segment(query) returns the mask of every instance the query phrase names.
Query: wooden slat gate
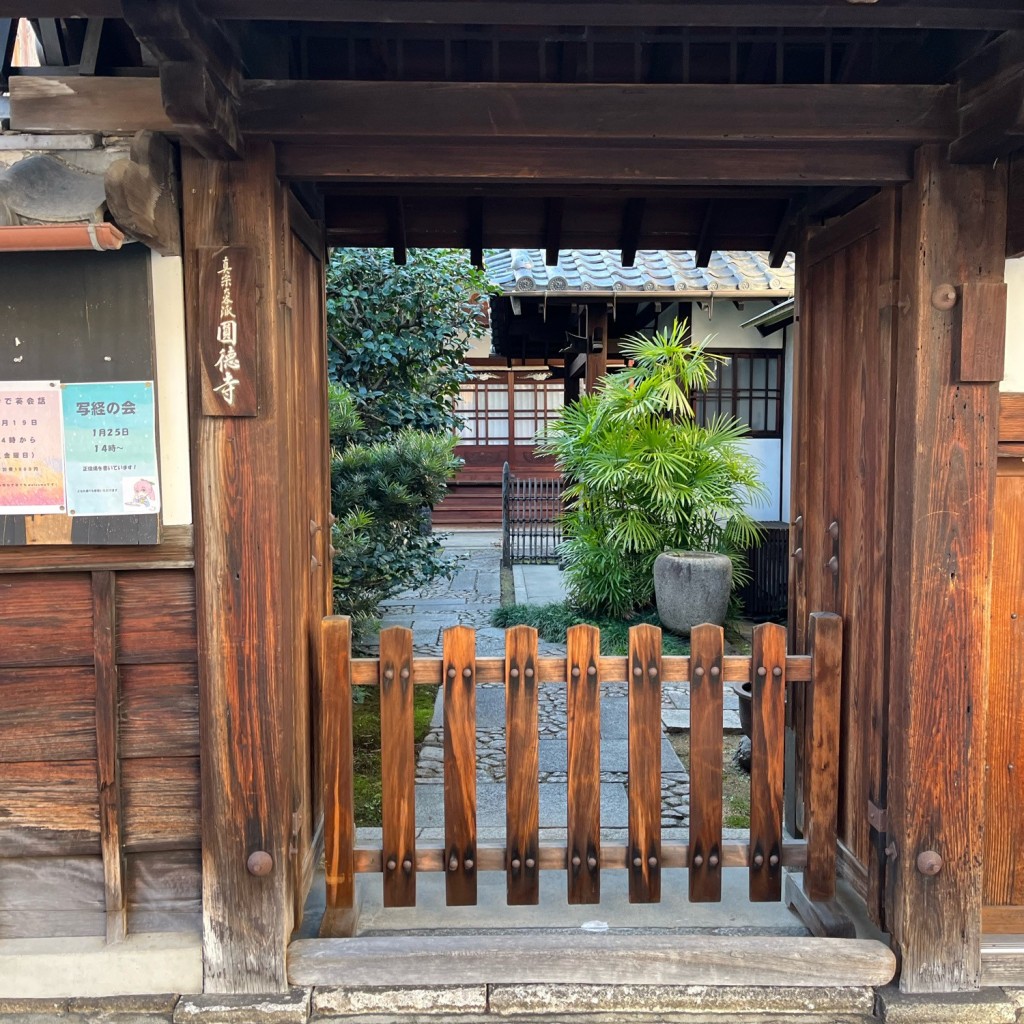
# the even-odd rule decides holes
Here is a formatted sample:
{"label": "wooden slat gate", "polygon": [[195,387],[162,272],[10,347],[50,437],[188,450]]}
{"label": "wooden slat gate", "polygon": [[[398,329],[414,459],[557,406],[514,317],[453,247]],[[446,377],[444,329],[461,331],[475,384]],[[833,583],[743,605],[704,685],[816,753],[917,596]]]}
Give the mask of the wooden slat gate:
{"label": "wooden slat gate", "polygon": [[[322,722],[327,900],[321,935],[347,935],[352,928],[356,873],[380,873],[385,907],[415,906],[418,872],[445,871],[447,905],[475,905],[479,871],[504,871],[509,905],[538,904],[540,870],[564,871],[569,904],[599,903],[603,869],[627,871],[630,902],[659,902],[662,870],[688,868],[691,902],[720,901],[722,868],[747,868],[751,902],[780,900],[783,866],[804,869],[804,888],[810,900],[827,901],[834,897],[835,876],[842,621],[835,614],[811,614],[807,656],[786,656],[786,629],[770,623],[755,627],[752,656],[725,656],[722,629],[706,624],[693,630],[690,657],[662,656],[660,629],[645,624],[631,628],[628,657],[601,656],[599,630],[579,625],[567,631],[567,657],[538,657],[537,631],[523,625],[507,630],[505,658],[476,658],[474,630],[460,625],[444,631],[443,658],[414,658],[411,630],[392,627],[381,632],[379,659],[352,659],[350,621],[344,617],[326,617],[322,626],[324,696]],[[413,688],[418,685],[444,686],[445,847],[417,849],[414,799]],[[688,682],[691,693],[691,811],[687,843],[661,841],[661,687],[668,682]],[[503,685],[506,697],[506,833],[504,846],[478,843],[476,815],[476,687]],[[380,686],[383,793],[382,848],[356,848],[353,810],[352,687]],[[750,842],[724,843],[722,829],[723,683],[752,683],[753,703]],[[628,685],[628,831],[626,844],[601,842],[600,797],[600,684],[625,680]],[[539,686],[565,685],[567,714],[567,842],[563,845],[540,845],[538,739]],[[806,839],[783,841],[784,710],[787,689],[803,692],[808,709]]]}

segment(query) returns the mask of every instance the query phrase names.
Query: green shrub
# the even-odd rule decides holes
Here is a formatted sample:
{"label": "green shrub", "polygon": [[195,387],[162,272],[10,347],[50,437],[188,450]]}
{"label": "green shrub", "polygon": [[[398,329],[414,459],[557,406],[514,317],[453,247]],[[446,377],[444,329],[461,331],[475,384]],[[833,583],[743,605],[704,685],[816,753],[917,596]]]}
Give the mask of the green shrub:
{"label": "green shrub", "polygon": [[733,418],[717,417],[705,427],[696,423],[690,400],[691,391],[703,389],[714,379],[714,364],[725,360],[688,340],[686,324],[677,322],[650,338],[634,337],[623,342],[620,349],[634,364],[626,371],[604,377],[596,392],[565,408],[541,438],[539,451],[554,456],[567,481],[563,552],[570,601],[584,612],[623,618],[653,602],[653,562],[660,552],[673,549],[722,552],[733,558],[736,583],[746,578],[742,552],[758,538],[758,527],[746,510],[747,503],[764,495],[757,463],[741,444],[747,429]]}
{"label": "green shrub", "polygon": [[442,499],[448,482],[460,464],[454,455],[455,437],[450,434],[432,434],[407,429],[396,432],[389,440],[357,442],[363,426],[352,394],[338,385],[330,385],[329,393],[332,454],[332,504],[337,520],[334,527],[334,612],[351,615],[360,623],[375,618],[380,602],[400,590],[422,585],[451,572],[452,563],[442,556],[440,542],[429,533],[429,508]]}

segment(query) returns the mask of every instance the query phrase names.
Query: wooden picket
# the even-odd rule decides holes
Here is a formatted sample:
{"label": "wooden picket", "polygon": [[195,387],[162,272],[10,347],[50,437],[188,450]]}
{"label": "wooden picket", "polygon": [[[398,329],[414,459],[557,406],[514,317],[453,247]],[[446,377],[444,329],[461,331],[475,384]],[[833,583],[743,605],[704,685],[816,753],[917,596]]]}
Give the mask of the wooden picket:
{"label": "wooden picket", "polygon": [[[567,657],[537,657],[537,630],[521,626],[507,630],[505,658],[476,658],[474,630],[460,625],[445,631],[443,658],[413,658],[411,630],[396,627],[381,632],[379,659],[352,659],[350,624],[341,616],[324,619],[321,745],[323,763],[327,900],[321,935],[344,935],[352,926],[356,873],[382,874],[384,906],[416,906],[416,873],[444,871],[448,905],[475,905],[479,871],[505,871],[509,906],[538,903],[540,870],[564,871],[569,903],[599,903],[602,870],[627,870],[630,902],[658,902],[663,869],[687,868],[691,902],[719,901],[723,868],[746,867],[751,901],[780,900],[783,867],[804,870],[807,898],[826,903],[835,893],[842,620],[835,614],[817,613],[811,617],[809,655],[786,656],[786,629],[768,623],[754,629],[752,656],[725,656],[721,627],[704,625],[692,631],[692,656],[662,656],[660,629],[645,625],[631,628],[628,657],[601,657],[598,629],[580,625],[567,631]],[[413,693],[417,685],[443,686],[445,847],[416,849]],[[380,686],[383,787],[382,848],[356,848],[352,796],[352,686]],[[723,683],[751,682],[753,694],[750,842],[729,844],[722,840],[722,733]],[[506,832],[504,845],[478,844],[476,790],[476,695],[479,685],[502,684],[506,700]],[[690,817],[688,843],[663,843],[661,832],[661,691],[665,682],[689,684],[691,696]],[[538,687],[553,684],[566,688],[567,797],[565,846],[539,844]],[[626,681],[628,694],[628,842],[601,843],[600,724],[602,684]],[[784,714],[787,690],[807,695],[811,778],[807,789],[807,840],[783,840]]]}

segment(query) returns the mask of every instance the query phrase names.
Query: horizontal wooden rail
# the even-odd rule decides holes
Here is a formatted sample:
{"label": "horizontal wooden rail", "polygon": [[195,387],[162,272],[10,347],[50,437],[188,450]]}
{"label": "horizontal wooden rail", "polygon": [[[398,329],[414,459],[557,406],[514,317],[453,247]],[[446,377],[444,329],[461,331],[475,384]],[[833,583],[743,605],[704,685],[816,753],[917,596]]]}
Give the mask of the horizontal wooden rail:
{"label": "horizontal wooden rail", "polygon": [[[415,685],[440,685],[443,681],[443,663],[441,658],[416,658],[413,667],[413,681]],[[476,684],[505,684],[505,659],[487,656],[476,660]],[[662,681],[677,684],[690,682],[691,660],[688,656],[667,656],[662,659]],[[538,682],[543,684],[566,683],[567,659],[558,657],[542,657],[537,662]],[[357,658],[352,661],[352,685],[375,686],[379,684],[379,658]],[[751,660],[749,656],[725,656],[723,660],[723,681],[727,683],[751,682]],[[598,660],[601,683],[625,682],[627,678],[627,658],[623,656],[603,656]],[[811,681],[811,658],[805,655],[790,655],[785,660],[786,683],[806,683]]]}
{"label": "horizontal wooden rail", "polygon": [[[478,846],[475,867],[477,871],[506,871],[508,867],[506,847],[502,846]],[[608,870],[631,869],[627,844],[601,842],[601,867]],[[723,843],[721,847],[721,868],[749,868],[751,861],[751,846],[743,843]],[[416,850],[415,871],[440,872],[448,869],[448,854],[441,847]],[[376,848],[359,847],[354,850],[354,868],[356,873],[381,873],[384,868],[383,851]],[[539,870],[568,870],[568,849],[563,846],[542,846],[538,849],[537,866]],[[690,867],[690,844],[663,843],[661,867],[666,869]],[[800,870],[807,865],[807,844],[803,841],[791,840],[782,849],[781,866]]]}

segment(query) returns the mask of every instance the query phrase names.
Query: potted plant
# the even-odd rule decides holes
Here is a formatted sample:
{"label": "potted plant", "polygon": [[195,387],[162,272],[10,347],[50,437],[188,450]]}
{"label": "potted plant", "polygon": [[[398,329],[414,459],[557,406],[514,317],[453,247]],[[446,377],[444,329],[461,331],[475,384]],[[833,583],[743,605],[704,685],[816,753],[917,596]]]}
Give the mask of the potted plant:
{"label": "potted plant", "polygon": [[[721,416],[704,425],[697,423],[690,398],[693,391],[705,389],[714,378],[715,365],[725,359],[706,350],[709,339],[695,345],[688,337],[686,323],[677,321],[649,337],[633,336],[619,345],[631,364],[625,371],[604,377],[596,392],[567,407],[541,438],[539,450],[554,457],[566,478],[563,549],[570,600],[583,611],[625,617],[657,600],[663,624],[683,634],[700,621],[723,621],[732,584],[746,578],[741,552],[758,538],[758,526],[746,509],[764,496],[757,463],[742,443],[747,428],[734,419]],[[707,590],[706,581],[716,575],[720,589],[708,604],[693,612],[688,598]]]}

